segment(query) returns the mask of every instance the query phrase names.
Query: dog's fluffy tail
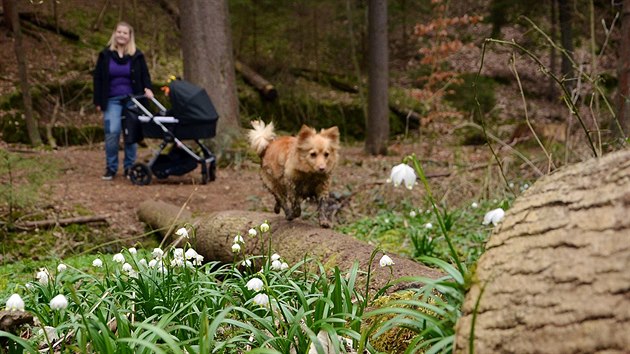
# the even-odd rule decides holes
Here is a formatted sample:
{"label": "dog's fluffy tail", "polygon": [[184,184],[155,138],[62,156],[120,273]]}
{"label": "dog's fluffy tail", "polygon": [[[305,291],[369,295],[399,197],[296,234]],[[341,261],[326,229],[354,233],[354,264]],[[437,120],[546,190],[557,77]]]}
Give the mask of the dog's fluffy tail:
{"label": "dog's fluffy tail", "polygon": [[265,151],[267,147],[270,143],[275,137],[273,121],[266,125],[262,120],[251,121],[252,128],[254,129],[249,131],[248,138],[249,136],[250,145],[256,152],[259,156],[263,156]]}

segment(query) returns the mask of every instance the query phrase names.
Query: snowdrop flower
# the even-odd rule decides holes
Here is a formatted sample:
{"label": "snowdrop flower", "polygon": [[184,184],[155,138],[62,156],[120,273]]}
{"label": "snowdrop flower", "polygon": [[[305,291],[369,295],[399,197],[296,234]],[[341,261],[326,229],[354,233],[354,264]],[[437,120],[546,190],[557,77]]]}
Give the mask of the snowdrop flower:
{"label": "snowdrop flower", "polygon": [[134,247],[130,248],[129,247],[128,252],[133,255],[137,254],[137,249]]}
{"label": "snowdrop flower", "polygon": [[132,265],[128,263],[124,263],[122,267],[122,270],[125,272],[129,273],[133,271],[133,269]]}
{"label": "snowdrop flower", "polygon": [[239,253],[241,249],[241,246],[237,243],[236,243],[232,245],[232,249],[231,247],[233,253]]}
{"label": "snowdrop flower", "polygon": [[184,252],[183,248],[175,248],[173,254],[175,258],[184,258]]}
{"label": "snowdrop flower", "polygon": [[202,265],[204,258],[202,255],[197,254],[193,262],[193,264],[198,266]]}
{"label": "snowdrop flower", "polygon": [[66,309],[68,305],[68,301],[66,297],[62,294],[60,294],[56,296],[50,301],[50,306],[52,310],[61,310]]}
{"label": "snowdrop flower", "polygon": [[25,284],[25,288],[30,291],[31,290],[33,290],[33,286],[34,287],[32,283],[28,282],[30,283],[27,283]]}
{"label": "snowdrop flower", "polygon": [[6,302],[6,311],[24,311],[25,306],[24,302],[20,296],[19,294],[14,294],[10,296]]}
{"label": "snowdrop flower", "polygon": [[172,259],[170,264],[172,268],[173,267],[183,267],[185,263],[183,258],[177,257],[176,257]]}
{"label": "snowdrop flower", "polygon": [[261,290],[263,288],[263,284],[264,285],[262,280],[258,278],[251,278],[246,284],[247,289],[257,292]]}
{"label": "snowdrop flower", "polygon": [[161,259],[163,255],[164,251],[159,248],[154,248],[153,252],[152,250],[152,255],[154,258]]}
{"label": "snowdrop flower", "polygon": [[61,263],[57,266],[57,270],[58,272],[62,272],[64,271],[68,268],[67,267],[65,264]]}
{"label": "snowdrop flower", "polygon": [[416,213],[414,210],[412,210],[409,212],[409,216],[412,218],[415,218],[417,214]]}
{"label": "snowdrop flower", "polygon": [[423,226],[427,229],[432,229],[433,227],[432,223],[428,222],[430,223],[427,223]]}
{"label": "snowdrop flower", "polygon": [[48,341],[55,341],[59,339],[59,336],[56,331],[56,328],[51,326],[44,326],[44,329],[40,328],[38,331],[38,335],[40,336],[44,336],[44,330],[45,332],[45,336],[47,337]]}
{"label": "snowdrop flower", "polygon": [[190,259],[196,258],[198,254],[193,248],[189,248],[185,253],[185,259],[189,260]]}
{"label": "snowdrop flower", "polygon": [[478,203],[474,202],[471,204],[471,207],[475,209],[478,208],[479,204],[478,206]]}
{"label": "snowdrop flower", "polygon": [[263,222],[260,226],[260,231],[264,233],[269,231],[270,227],[268,223],[267,222]]}
{"label": "snowdrop flower", "polygon": [[103,266],[103,261],[98,258],[97,258],[93,260],[92,265],[94,267],[99,267],[99,268]]}
{"label": "snowdrop flower", "polygon": [[189,235],[187,230],[185,229],[187,228],[182,227],[176,231],[176,235],[182,237],[189,238]]}
{"label": "snowdrop flower", "polygon": [[381,268],[382,267],[390,266],[394,265],[394,263],[392,259],[388,256],[387,255],[383,255],[379,262]]}
{"label": "snowdrop flower", "polygon": [[244,243],[244,241],[243,237],[239,234],[234,237],[234,243]]}
{"label": "snowdrop flower", "polygon": [[278,260],[274,260],[271,265],[271,269],[276,270],[281,270],[282,267],[282,263]]}
{"label": "snowdrop flower", "polygon": [[258,293],[253,299],[253,302],[258,305],[261,306],[267,306],[269,303],[269,298],[267,295],[262,293]]}
{"label": "snowdrop flower", "polygon": [[147,263],[146,259],[143,258],[139,260],[138,263],[140,265],[144,267],[147,267]]}
{"label": "snowdrop flower", "polygon": [[482,223],[483,225],[487,225],[491,223],[496,226],[503,218],[505,214],[504,210],[502,208],[498,208],[490,211],[485,214],[484,219]]}
{"label": "snowdrop flower", "polygon": [[153,259],[149,261],[148,265],[150,268],[154,268],[157,264],[157,260],[155,259]]}
{"label": "snowdrop flower", "polygon": [[257,236],[257,232],[254,228],[250,228],[248,232],[248,235],[251,237],[253,237]]}
{"label": "snowdrop flower", "polygon": [[43,285],[47,285],[49,281],[49,274],[46,268],[39,268],[41,269],[37,272],[36,277],[38,279],[39,283]]}
{"label": "snowdrop flower", "polygon": [[271,256],[271,260],[274,261],[276,261],[280,259],[281,258],[279,254],[275,253]]}
{"label": "snowdrop flower", "polygon": [[252,264],[250,260],[248,259],[245,260],[241,262],[241,266],[246,267],[251,267],[251,263]]}
{"label": "snowdrop flower", "polygon": [[515,183],[511,182],[508,184],[509,188],[514,188],[514,184]]}
{"label": "snowdrop flower", "polygon": [[393,183],[395,187],[404,183],[405,187],[411,190],[415,184],[417,176],[416,175],[414,169],[406,164],[402,163],[395,166],[392,169],[390,177],[387,181],[389,183]]}
{"label": "snowdrop flower", "polygon": [[120,263],[124,263],[125,262],[125,258],[124,257],[121,253],[118,253],[113,256],[113,261]]}
{"label": "snowdrop flower", "polygon": [[286,262],[282,262],[280,269],[281,270],[285,270],[289,268],[288,264]]}

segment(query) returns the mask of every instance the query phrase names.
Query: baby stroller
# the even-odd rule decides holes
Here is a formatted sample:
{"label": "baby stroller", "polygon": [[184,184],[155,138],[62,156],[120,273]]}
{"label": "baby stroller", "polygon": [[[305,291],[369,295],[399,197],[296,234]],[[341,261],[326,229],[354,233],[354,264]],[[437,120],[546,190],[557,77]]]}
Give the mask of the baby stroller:
{"label": "baby stroller", "polygon": [[[157,100],[153,97],[152,102],[159,108],[159,115],[153,115],[141,102],[145,96],[130,96],[133,105],[125,109],[123,120],[123,131],[127,143],[139,142],[144,138],[157,138],[163,140],[148,163],[135,163],[131,168],[128,175],[132,183],[136,185],[150,185],[153,175],[159,179],[165,179],[170,175],[181,176],[195,169],[197,165],[201,165],[201,183],[205,184],[209,181],[214,181],[216,177],[216,157],[199,139],[213,138],[216,134],[216,127],[218,115],[210,99],[205,90],[183,80],[174,80],[169,85],[169,95],[172,107],[169,111]],[[199,147],[202,157],[195,153],[192,149],[182,142],[182,140],[193,140]]]}

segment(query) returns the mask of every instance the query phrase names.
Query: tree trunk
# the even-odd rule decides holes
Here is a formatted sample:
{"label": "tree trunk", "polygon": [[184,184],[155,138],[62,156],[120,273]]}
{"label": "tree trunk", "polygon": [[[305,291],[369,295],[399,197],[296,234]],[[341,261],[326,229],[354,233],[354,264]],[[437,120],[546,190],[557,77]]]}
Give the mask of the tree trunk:
{"label": "tree trunk", "polygon": [[561,71],[563,78],[569,81],[564,82],[569,92],[575,87],[575,81],[573,71],[573,66],[572,61],[574,48],[573,44],[572,23],[572,17],[571,10],[572,12],[571,0],[558,0],[559,8],[558,7],[561,39],[561,44],[565,52],[562,56],[561,65]]}
{"label": "tree trunk", "polygon": [[368,116],[367,120],[365,149],[370,155],[386,154],[389,135],[388,76],[387,4],[387,0],[370,0],[368,9],[369,43],[369,48],[368,52],[369,60]]}
{"label": "tree trunk", "polygon": [[[554,44],[557,40],[557,21],[558,23],[556,7],[557,9],[557,0],[549,0],[551,16],[551,20],[550,37]],[[549,69],[552,75],[557,75],[557,51],[555,46],[550,46]],[[554,101],[557,99],[558,90],[556,87],[556,83],[554,79],[550,76],[548,80],[548,96],[549,100]]]}
{"label": "tree trunk", "polygon": [[466,297],[456,331],[456,353],[470,353],[469,342],[471,327],[474,323],[474,353],[627,353],[630,345],[630,227],[630,150],[624,150],[560,169],[538,181],[518,199],[488,241],[485,253],[481,256],[473,279],[477,280],[472,286]]}
{"label": "tree trunk", "polygon": [[15,10],[13,4],[13,0],[2,0],[3,12],[4,21],[5,25],[9,31],[13,31],[12,24],[12,12]]}
{"label": "tree trunk", "polygon": [[[327,266],[339,266],[341,270],[349,270],[354,261],[359,261],[361,271],[367,271],[370,255],[375,250],[373,246],[348,236],[299,221],[287,221],[282,217],[274,214],[243,211],[221,211],[193,219],[190,213],[175,205],[156,201],[145,201],[139,206],[138,213],[139,219],[154,229],[168,229],[171,225],[189,223],[196,226],[196,239],[191,242],[196,251],[208,261],[215,260],[226,263],[235,261],[231,248],[235,235],[240,234],[245,238],[244,253],[248,255],[260,255],[262,247],[266,250],[268,243],[267,236],[272,235],[272,251],[280,254],[287,262],[296,263],[307,257],[313,257]],[[370,286],[371,290],[378,290],[389,281],[404,276],[421,276],[436,278],[444,274],[408,259],[390,255],[395,264],[391,269],[381,268],[378,263],[382,254],[379,251],[372,264],[372,276]],[[252,238],[245,236],[250,228],[257,226],[267,220],[271,227],[271,233],[264,234],[264,238]],[[402,283],[391,289],[399,289],[417,284]]]}
{"label": "tree trunk", "polygon": [[620,42],[618,52],[617,74],[618,80],[618,88],[616,100],[616,108],[617,112],[616,121],[612,125],[612,129],[618,137],[625,138],[630,134],[630,0],[624,0],[622,8]]}
{"label": "tree trunk", "polygon": [[218,131],[232,135],[236,134],[239,127],[238,102],[236,91],[235,72],[231,40],[232,42],[227,0],[180,0],[181,31],[184,71],[185,79],[206,89],[216,108],[221,118],[218,122]]}
{"label": "tree trunk", "polygon": [[32,100],[28,78],[26,56],[23,49],[21,28],[20,27],[17,0],[12,0],[13,11],[11,11],[11,27],[13,28],[14,40],[14,50],[18,66],[18,70],[21,92],[23,97],[24,113],[24,117],[28,135],[32,146],[37,146],[42,145],[41,137],[38,128],[37,122],[34,118]]}

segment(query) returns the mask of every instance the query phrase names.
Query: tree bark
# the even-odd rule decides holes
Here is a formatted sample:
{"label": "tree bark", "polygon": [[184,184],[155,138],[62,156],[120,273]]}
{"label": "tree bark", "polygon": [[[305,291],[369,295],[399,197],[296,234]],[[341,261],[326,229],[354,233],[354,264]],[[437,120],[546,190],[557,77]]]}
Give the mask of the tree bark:
{"label": "tree bark", "polygon": [[630,304],[630,217],[630,150],[627,149],[558,170],[538,181],[518,199],[488,241],[486,250],[479,260],[475,274],[472,278],[477,280],[467,294],[456,330],[456,353],[470,353],[469,339],[474,320],[474,353],[626,353],[630,347]]}
{"label": "tree bark", "polygon": [[561,72],[565,80],[569,80],[564,83],[569,92],[575,87],[575,84],[572,61],[574,48],[573,44],[572,23],[572,12],[571,0],[558,0],[559,20],[561,40],[561,44],[564,50],[561,62]]}
{"label": "tree bark", "polygon": [[227,2],[226,0],[180,0],[181,31],[184,71],[184,78],[207,90],[221,118],[218,122],[218,134],[226,133],[230,135],[236,135],[239,127],[238,102],[236,91],[236,86],[231,33]]}
{"label": "tree bark", "polygon": [[[145,201],[139,206],[138,213],[139,219],[154,229],[176,229],[172,225],[194,224],[196,229],[196,238],[190,242],[197,252],[205,257],[206,262],[215,260],[226,263],[233,262],[235,257],[231,250],[234,238],[237,234],[246,235],[249,229],[267,220],[271,227],[271,232],[255,238],[245,237],[244,255],[260,255],[262,247],[266,250],[269,241],[268,236],[272,238],[272,251],[280,254],[290,265],[300,261],[307,257],[312,257],[329,267],[338,266],[342,270],[349,270],[354,261],[359,261],[361,271],[367,271],[370,255],[374,250],[373,246],[345,235],[295,220],[289,221],[275,214],[240,211],[223,211],[196,218],[192,217],[191,213],[175,205],[157,201]],[[391,269],[394,274],[390,274],[390,268],[382,268],[378,265],[382,253],[378,253],[371,265],[372,273],[370,290],[378,290],[389,281],[404,276],[421,276],[435,278],[444,275],[440,272],[406,258],[390,255],[395,264]],[[390,290],[395,290],[419,284],[401,283]]]}
{"label": "tree bark", "polygon": [[618,51],[617,75],[618,79],[618,85],[616,101],[616,108],[617,112],[616,121],[612,125],[612,129],[617,137],[626,138],[630,133],[630,0],[624,0],[623,3],[621,18],[621,24],[620,43]]}
{"label": "tree bark", "polygon": [[365,150],[367,153],[372,155],[387,154],[387,147],[389,136],[388,77],[387,3],[387,0],[370,0],[368,9],[369,43],[368,55],[369,59],[368,118],[367,118]]}
{"label": "tree bark", "polygon": [[12,22],[12,12],[16,10],[13,5],[13,0],[2,0],[3,12],[4,21],[5,25],[9,31],[13,31]]}
{"label": "tree bark", "polygon": [[22,35],[19,20],[19,10],[17,4],[17,0],[12,0],[11,23],[11,27],[13,28],[14,40],[14,50],[18,66],[18,70],[21,92],[23,97],[24,113],[24,117],[28,135],[32,146],[37,146],[42,145],[41,137],[38,129],[38,125],[33,113],[32,97],[30,91],[30,85],[28,79],[26,56],[22,44]]}

